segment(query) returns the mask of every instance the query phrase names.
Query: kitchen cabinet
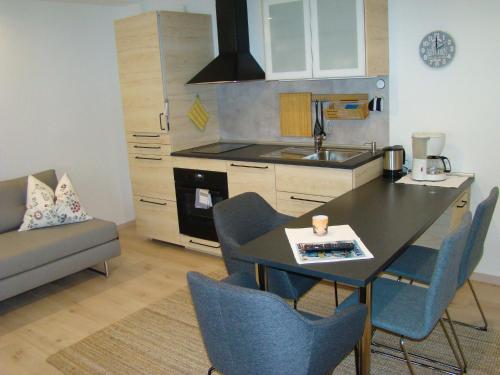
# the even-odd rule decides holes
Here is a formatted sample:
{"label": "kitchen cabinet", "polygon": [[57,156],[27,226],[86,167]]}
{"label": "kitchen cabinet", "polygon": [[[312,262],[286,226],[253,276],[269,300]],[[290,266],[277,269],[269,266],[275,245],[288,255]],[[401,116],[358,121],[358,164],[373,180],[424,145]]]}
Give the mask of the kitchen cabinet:
{"label": "kitchen cabinet", "polygon": [[326,203],[335,197],[318,196],[298,193],[281,192],[277,192],[277,210],[282,213],[288,215],[296,217],[300,216]]}
{"label": "kitchen cabinet", "polygon": [[194,250],[221,257],[222,257],[222,251],[221,253],[220,243],[197,238],[181,234],[180,239],[181,243],[185,248]]}
{"label": "kitchen cabinet", "polygon": [[269,163],[239,162],[227,162],[227,173],[229,197],[232,197],[247,192],[255,192],[262,196],[273,208],[276,208],[276,195],[275,172],[275,166]]}
{"label": "kitchen cabinet", "polygon": [[[124,121],[129,158],[129,167],[134,197],[138,232],[147,237],[179,244],[180,240],[177,220],[176,201],[171,152],[177,150],[214,142],[219,139],[219,127],[217,117],[217,97],[214,85],[185,85],[189,80],[214,58],[210,15],[161,11],[145,13],[115,21],[115,35]],[[188,118],[187,114],[197,95],[209,114],[209,119],[204,131],[200,131]]]}
{"label": "kitchen cabinet", "polygon": [[134,204],[136,215],[136,229],[141,235],[148,238],[155,239],[176,244],[181,244],[178,222],[176,202],[174,201],[148,197],[140,196],[134,196]]}
{"label": "kitchen cabinet", "polygon": [[415,242],[416,245],[424,246],[432,248],[439,249],[445,237],[452,231],[457,229],[464,215],[470,208],[470,189],[467,189],[460,197],[455,200],[445,212],[441,215],[439,219],[434,222]]}
{"label": "kitchen cabinet", "polygon": [[263,0],[266,61],[266,79],[295,79],[347,77],[384,75],[388,74],[388,35],[387,0]]}

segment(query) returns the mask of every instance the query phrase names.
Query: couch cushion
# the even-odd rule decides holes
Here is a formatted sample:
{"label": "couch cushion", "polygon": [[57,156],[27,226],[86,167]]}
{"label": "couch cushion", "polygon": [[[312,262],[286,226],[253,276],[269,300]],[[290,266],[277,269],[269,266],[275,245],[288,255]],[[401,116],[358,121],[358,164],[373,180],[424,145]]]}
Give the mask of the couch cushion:
{"label": "couch cushion", "polygon": [[[5,181],[0,181],[0,233],[7,232],[19,228],[22,223],[24,214],[26,209],[27,176],[19,178]],[[49,186],[54,190],[57,185],[57,178],[54,170],[48,170],[34,175],[35,177]]]}
{"label": "couch cushion", "polygon": [[37,267],[107,242],[118,238],[116,224],[98,219],[94,219],[86,222],[33,230],[24,232],[10,231],[0,235],[0,279],[8,277]]}

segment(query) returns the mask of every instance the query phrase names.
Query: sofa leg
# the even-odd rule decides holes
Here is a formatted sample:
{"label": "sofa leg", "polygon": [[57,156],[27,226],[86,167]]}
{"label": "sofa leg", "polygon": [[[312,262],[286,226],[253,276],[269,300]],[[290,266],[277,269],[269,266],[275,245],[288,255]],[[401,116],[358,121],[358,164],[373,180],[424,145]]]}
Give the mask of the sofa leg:
{"label": "sofa leg", "polygon": [[91,267],[89,267],[89,271],[90,270],[94,272],[98,273],[105,276],[107,279],[109,276],[109,269],[107,261],[105,261],[103,262],[104,266],[104,270],[98,269]]}

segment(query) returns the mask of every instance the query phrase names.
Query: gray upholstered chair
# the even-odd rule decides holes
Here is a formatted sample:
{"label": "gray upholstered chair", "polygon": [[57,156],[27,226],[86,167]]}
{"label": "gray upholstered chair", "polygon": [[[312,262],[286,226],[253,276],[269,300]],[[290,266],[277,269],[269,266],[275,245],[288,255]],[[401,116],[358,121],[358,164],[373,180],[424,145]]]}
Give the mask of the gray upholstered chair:
{"label": "gray upholstered chair", "polygon": [[[232,257],[238,250],[240,246],[290,221],[292,217],[278,213],[258,194],[249,192],[234,197],[216,204],[213,210],[215,226],[220,244],[224,261],[228,274],[232,274],[236,272],[245,272],[255,276],[255,267],[253,263],[238,260]],[[300,297],[317,283],[319,279],[304,276],[289,272],[268,268],[268,290],[284,298],[293,300],[295,304]],[[268,244],[271,252],[273,244]]]}
{"label": "gray upholstered chair", "polygon": [[219,282],[194,272],[189,272],[187,276],[194,306],[206,350],[213,367],[209,371],[209,375],[214,368],[226,375],[272,375],[283,374],[306,375],[324,375],[332,371],[355,346],[363,334],[364,326],[367,310],[365,305],[358,305],[347,308],[341,313],[325,318],[295,311],[282,299],[274,294],[258,290],[254,277],[250,274],[234,273],[226,280]]}
{"label": "gray upholstered chair", "polygon": [[[493,215],[496,204],[498,199],[499,191],[498,187],[494,187],[487,198],[478,205],[475,212],[470,232],[467,240],[465,249],[460,268],[458,283],[459,288],[467,282],[470,288],[484,323],[482,326],[471,326],[474,328],[487,331],[487,321],[476,293],[470,280],[471,275],[481,259],[483,254],[484,244]],[[384,271],[392,274],[412,280],[427,284],[430,284],[432,276],[438,256],[438,252],[436,249],[415,245],[411,246]],[[455,322],[470,327],[471,325],[460,322]]]}
{"label": "gray upholstered chair", "polygon": [[[448,235],[443,242],[437,258],[434,271],[428,288],[418,286],[385,278],[379,278],[374,281],[372,291],[372,324],[374,328],[383,330],[400,336],[400,346],[411,374],[415,373],[405,346],[405,340],[410,339],[419,341],[425,339],[439,322],[462,372],[466,372],[466,365],[461,346],[453,326],[450,321],[452,332],[459,347],[461,359],[451,340],[442,318],[453,298],[456,292],[460,265],[471,223],[471,215],[469,211],[464,217],[460,226],[456,231]],[[358,296],[354,293],[340,305],[337,311],[341,312],[346,308],[357,304]]]}

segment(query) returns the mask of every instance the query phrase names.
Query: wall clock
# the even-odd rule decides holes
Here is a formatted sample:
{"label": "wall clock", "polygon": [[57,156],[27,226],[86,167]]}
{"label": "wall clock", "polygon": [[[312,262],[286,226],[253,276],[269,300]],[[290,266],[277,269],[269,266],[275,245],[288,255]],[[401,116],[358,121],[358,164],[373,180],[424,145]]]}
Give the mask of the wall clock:
{"label": "wall clock", "polygon": [[438,68],[446,66],[450,64],[454,57],[456,49],[455,41],[448,33],[441,31],[433,31],[426,35],[421,41],[419,49],[420,55],[424,63],[433,68]]}

